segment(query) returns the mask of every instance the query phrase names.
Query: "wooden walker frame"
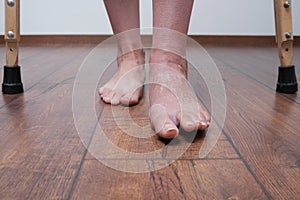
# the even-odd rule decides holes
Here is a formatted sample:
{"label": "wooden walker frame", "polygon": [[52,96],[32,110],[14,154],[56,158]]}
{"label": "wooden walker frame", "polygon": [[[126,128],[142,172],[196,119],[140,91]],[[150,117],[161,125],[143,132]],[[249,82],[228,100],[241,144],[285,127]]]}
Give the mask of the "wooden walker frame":
{"label": "wooden walker frame", "polygon": [[[278,72],[277,92],[286,93],[293,93],[297,92],[297,82],[295,72],[295,66],[292,65],[293,59],[293,42],[292,19],[292,5],[291,7],[292,0],[274,0],[274,5],[276,28],[276,41],[278,45],[278,52],[281,65]],[[21,79],[21,74],[20,67],[18,64],[19,44],[20,38],[20,0],[4,0],[5,6],[5,36],[4,36],[6,44],[6,66],[4,66],[4,75],[2,87],[3,94],[15,94],[23,92],[23,85]]]}

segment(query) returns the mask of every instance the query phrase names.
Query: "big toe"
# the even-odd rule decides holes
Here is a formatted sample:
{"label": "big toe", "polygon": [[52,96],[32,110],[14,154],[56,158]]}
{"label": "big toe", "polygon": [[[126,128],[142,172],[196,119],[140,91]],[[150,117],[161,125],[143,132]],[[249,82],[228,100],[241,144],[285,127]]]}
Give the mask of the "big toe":
{"label": "big toe", "polygon": [[163,138],[170,139],[174,138],[179,135],[179,131],[176,125],[170,118],[165,109],[162,105],[156,104],[157,105],[153,105],[150,109],[150,115],[151,123],[155,131],[159,136]]}
{"label": "big toe", "polygon": [[159,136],[166,139],[171,139],[177,137],[179,133],[179,131],[177,127],[171,120],[167,120],[163,127],[158,133]]}

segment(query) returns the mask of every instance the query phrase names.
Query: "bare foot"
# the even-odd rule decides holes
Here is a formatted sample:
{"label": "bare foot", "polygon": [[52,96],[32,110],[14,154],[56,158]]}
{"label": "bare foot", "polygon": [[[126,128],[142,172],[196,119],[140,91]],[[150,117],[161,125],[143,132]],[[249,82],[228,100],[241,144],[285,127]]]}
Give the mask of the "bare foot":
{"label": "bare foot", "polygon": [[144,68],[145,58],[145,54],[143,50],[135,50],[135,51],[127,53],[118,57],[117,64],[118,62],[118,70],[114,76],[103,86],[99,90],[99,94],[102,99],[105,103],[109,103],[113,105],[123,104],[124,105],[132,105],[137,104],[139,100],[143,94],[143,87],[145,79],[145,72]]}
{"label": "bare foot", "polygon": [[150,73],[150,83],[149,87],[150,105],[150,117],[152,125],[156,132],[163,138],[175,138],[179,133],[178,126],[180,125],[184,130],[189,132],[195,130],[205,130],[209,125],[211,119],[209,114],[200,104],[197,98],[187,80],[187,63],[181,59],[175,58],[172,63],[172,56],[168,56],[166,60],[158,58],[151,58]]}

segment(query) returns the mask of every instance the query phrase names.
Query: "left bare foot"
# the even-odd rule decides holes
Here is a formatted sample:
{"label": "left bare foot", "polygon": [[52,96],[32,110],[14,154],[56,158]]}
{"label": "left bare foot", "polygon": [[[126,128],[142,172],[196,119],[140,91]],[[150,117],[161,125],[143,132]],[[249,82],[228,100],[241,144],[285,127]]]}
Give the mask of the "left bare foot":
{"label": "left bare foot", "polygon": [[145,79],[145,75],[144,64],[145,55],[143,50],[135,50],[124,55],[118,56],[118,70],[116,74],[103,86],[99,90],[99,94],[102,99],[105,103],[109,103],[113,105],[123,104],[124,105],[132,105],[138,103],[139,99],[143,96],[143,87]]}

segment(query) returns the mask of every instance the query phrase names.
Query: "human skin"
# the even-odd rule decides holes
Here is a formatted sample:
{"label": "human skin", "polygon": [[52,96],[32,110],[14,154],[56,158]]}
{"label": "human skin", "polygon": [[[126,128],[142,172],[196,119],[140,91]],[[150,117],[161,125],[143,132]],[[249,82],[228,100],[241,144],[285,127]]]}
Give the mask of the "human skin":
{"label": "human skin", "polygon": [[[185,57],[187,33],[193,4],[193,0],[153,0],[153,40],[150,58],[150,81],[149,88],[150,108],[149,112],[152,125],[157,133],[164,138],[175,138],[179,133],[178,125],[187,131],[192,131],[197,129],[204,130],[208,127],[211,119],[209,113],[202,107],[189,84],[187,80],[187,73],[188,67]],[[144,63],[144,54],[139,33],[139,0],[133,0],[127,1],[123,0],[104,0],[106,7],[112,26],[114,33],[122,36],[118,38],[119,45],[118,70],[109,82],[99,89],[99,93],[104,102],[114,105],[122,104],[127,105],[136,104],[141,97],[145,78]],[[120,84],[123,82],[128,84]]]}

